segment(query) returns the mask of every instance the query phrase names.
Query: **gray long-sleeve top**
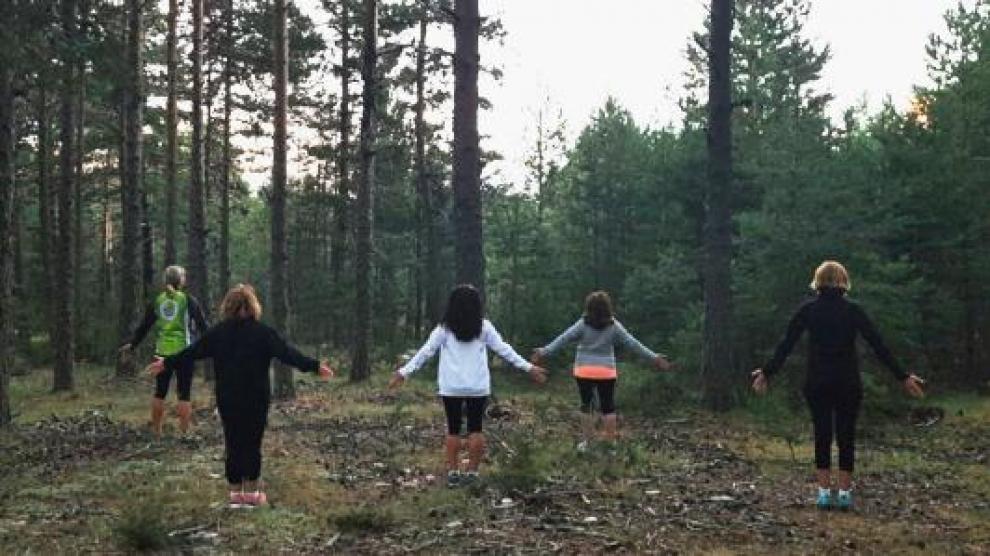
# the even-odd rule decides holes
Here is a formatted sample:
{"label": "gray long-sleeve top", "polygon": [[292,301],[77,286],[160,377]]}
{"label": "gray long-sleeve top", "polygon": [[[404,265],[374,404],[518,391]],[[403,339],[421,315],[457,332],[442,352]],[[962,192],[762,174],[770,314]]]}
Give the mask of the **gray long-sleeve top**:
{"label": "gray long-sleeve top", "polygon": [[614,320],[612,324],[600,330],[587,325],[582,318],[576,322],[548,345],[537,350],[541,356],[550,356],[567,344],[577,341],[577,348],[575,360],[575,366],[600,366],[612,368],[616,368],[614,349],[615,345],[620,344],[633,351],[644,358],[652,360],[656,358],[658,354],[650,350],[629,333],[619,321]]}

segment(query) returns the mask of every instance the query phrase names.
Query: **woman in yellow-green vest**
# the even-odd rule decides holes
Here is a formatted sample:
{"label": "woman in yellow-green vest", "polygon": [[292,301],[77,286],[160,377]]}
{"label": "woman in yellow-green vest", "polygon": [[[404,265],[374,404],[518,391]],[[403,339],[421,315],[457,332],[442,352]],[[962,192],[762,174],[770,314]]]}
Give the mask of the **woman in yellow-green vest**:
{"label": "woman in yellow-green vest", "polygon": [[[166,357],[179,352],[192,343],[198,335],[206,331],[208,325],[201,306],[194,297],[183,291],[186,284],[186,270],[180,266],[169,266],[165,271],[165,283],[163,291],[148,305],[143,319],[130,340],[120,349],[128,351],[141,342],[153,326],[156,331],[155,354],[160,357]],[[192,409],[190,402],[193,368],[189,368],[175,373],[170,370],[157,375],[151,414],[152,428],[156,436],[161,437],[165,408],[164,402],[174,373],[177,381],[179,427],[182,433],[186,433],[190,425]]]}

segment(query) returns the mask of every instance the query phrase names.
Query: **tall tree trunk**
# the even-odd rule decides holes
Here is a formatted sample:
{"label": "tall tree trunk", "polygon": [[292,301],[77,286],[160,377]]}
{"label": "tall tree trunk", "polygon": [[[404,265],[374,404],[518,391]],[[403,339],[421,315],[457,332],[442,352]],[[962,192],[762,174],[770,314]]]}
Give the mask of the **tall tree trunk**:
{"label": "tall tree trunk", "polygon": [[[27,299],[31,291],[28,286],[28,272],[26,266],[24,242],[25,237],[24,222],[25,191],[24,185],[15,181],[13,194],[14,200],[12,222],[13,260],[13,282],[12,291],[13,299]],[[10,316],[14,319],[14,352],[27,353],[31,346],[31,314],[29,304],[16,304]],[[14,371],[19,370],[15,362]],[[15,150],[15,161],[17,155]]]}
{"label": "tall tree trunk", "polygon": [[108,149],[105,161],[105,176],[103,180],[103,189],[101,196],[101,211],[100,252],[101,258],[99,287],[97,288],[99,307],[105,307],[112,296],[111,291],[113,284],[112,279],[111,262],[112,218],[110,204],[111,197],[110,186],[110,180],[114,170],[112,158]]}
{"label": "tall tree trunk", "polygon": [[340,110],[339,117],[338,177],[335,194],[333,234],[331,238],[330,267],[332,286],[335,298],[331,338],[335,346],[341,346],[345,341],[344,332],[350,328],[347,307],[343,300],[345,295],[342,282],[349,224],[350,184],[350,130],[351,122],[349,85],[351,76],[351,69],[349,61],[350,51],[350,10],[351,0],[340,0],[341,50],[340,72],[341,84]]}
{"label": "tall tree trunk", "polygon": [[[154,294],[155,286],[154,241],[153,228],[151,222],[150,207],[147,190],[143,190],[140,197],[141,211],[141,256],[142,298],[149,301]],[[142,182],[146,183],[146,179],[142,179]]]}
{"label": "tall tree trunk", "polygon": [[221,184],[221,222],[219,254],[220,258],[220,277],[221,293],[230,287],[231,278],[229,249],[230,233],[230,182],[232,167],[231,132],[232,96],[231,88],[232,82],[233,63],[232,58],[234,47],[233,32],[233,0],[227,0],[224,10],[224,24],[225,64],[223,80],[224,91],[223,126],[223,174]]}
{"label": "tall tree trunk", "polygon": [[453,181],[455,203],[454,209],[456,237],[456,274],[458,282],[472,284],[485,294],[485,264],[483,250],[482,205],[480,185],[481,165],[477,117],[479,98],[478,90],[480,17],[477,0],[455,0],[455,58],[454,65],[455,83],[453,128],[454,132]]}
{"label": "tall tree trunk", "polygon": [[54,316],[52,298],[54,291],[54,276],[52,263],[54,258],[55,188],[51,182],[51,159],[52,155],[51,132],[51,120],[49,112],[48,84],[46,76],[39,74],[38,83],[37,110],[38,140],[37,155],[39,227],[40,250],[42,266],[42,282],[41,287],[44,321],[48,324],[47,331],[52,342],[54,337]]}
{"label": "tall tree trunk", "polygon": [[731,389],[733,370],[731,331],[732,300],[731,291],[732,221],[731,207],[732,187],[731,88],[731,36],[734,14],[733,0],[712,0],[709,64],[708,146],[709,166],[709,187],[706,197],[706,215],[703,236],[703,289],[705,308],[703,340],[702,382],[704,399],[711,408],[720,411],[727,409],[731,404]]}
{"label": "tall tree trunk", "polygon": [[[78,85],[77,103],[76,110],[77,114],[75,172],[73,234],[74,239],[73,260],[73,266],[75,270],[73,288],[75,293],[73,310],[76,317],[74,332],[76,340],[77,357],[82,356],[78,352],[81,348],[81,326],[78,317],[82,310],[82,289],[84,237],[83,216],[83,193],[85,185],[83,180],[85,156],[85,137],[86,67],[85,61],[80,55],[76,66]],[[85,37],[90,14],[90,0],[81,0],[79,5],[80,9],[80,36]]]}
{"label": "tall tree trunk", "polygon": [[73,390],[74,359],[73,298],[72,216],[75,144],[75,117],[74,113],[76,98],[75,64],[77,31],[77,12],[75,0],[63,0],[61,7],[61,17],[65,42],[63,53],[65,63],[62,69],[62,79],[60,95],[60,125],[59,180],[57,194],[56,259],[59,263],[59,271],[55,274],[54,307],[55,330],[53,391]]}
{"label": "tall tree trunk", "polygon": [[[124,180],[121,190],[122,228],[122,243],[120,253],[120,337],[122,342],[126,340],[131,330],[139,305],[141,277],[140,251],[141,241],[141,227],[142,163],[143,149],[142,138],[144,93],[143,88],[143,27],[142,8],[145,4],[143,0],[128,0],[127,27],[127,58],[128,74],[124,97]],[[132,375],[136,369],[131,365],[118,365],[117,372],[119,376]]]}
{"label": "tall tree trunk", "polygon": [[[433,195],[433,191],[426,168],[426,147],[428,130],[425,121],[425,66],[427,51],[426,45],[428,14],[424,5],[420,20],[419,37],[416,62],[415,155],[416,189],[420,200],[420,243],[423,247],[422,252],[426,259],[419,260],[418,287],[425,297],[425,315],[427,325],[432,327],[438,322],[439,316],[440,293],[437,280],[431,274],[438,271],[439,261],[437,250],[438,246]],[[417,302],[417,314],[419,309]]]}
{"label": "tall tree trunk", "polygon": [[[273,325],[285,334],[289,334],[287,328],[289,317],[288,286],[288,264],[285,213],[286,206],[287,172],[287,100],[288,56],[287,15],[286,0],[274,0],[274,32],[273,37],[275,106],[274,123],[274,152],[271,203],[271,271],[270,302]],[[276,399],[292,399],[295,395],[292,370],[281,363],[275,363],[274,395]]]}
{"label": "tall tree trunk", "polygon": [[376,73],[377,55],[377,0],[363,0],[363,21],[362,78],[363,82],[361,132],[361,179],[357,192],[355,222],[355,272],[356,280],[354,341],[351,374],[351,381],[366,380],[370,375],[371,365],[369,352],[372,340],[371,306],[372,302],[373,212],[374,201],[377,91]]}
{"label": "tall tree trunk", "polygon": [[[15,188],[14,88],[13,84],[14,74],[11,62],[0,58],[3,65],[0,69],[0,427],[8,425],[12,417],[9,389],[9,380],[13,370],[14,358],[13,277],[12,269],[13,261],[11,234]],[[12,38],[8,27],[5,23],[0,30],[3,45],[9,45],[8,41]]]}
{"label": "tall tree trunk", "polygon": [[190,172],[188,256],[189,264],[190,291],[200,302],[203,307],[209,307],[209,291],[206,246],[206,222],[205,217],[203,127],[203,85],[202,76],[203,54],[203,0],[191,0],[193,49],[192,54],[192,138]]}
{"label": "tall tree trunk", "polygon": [[177,259],[176,234],[177,187],[176,179],[177,165],[177,82],[178,73],[177,52],[177,36],[178,0],[169,0],[166,47],[167,79],[166,123],[166,143],[165,147],[166,169],[166,206],[164,260],[166,266],[175,264]]}

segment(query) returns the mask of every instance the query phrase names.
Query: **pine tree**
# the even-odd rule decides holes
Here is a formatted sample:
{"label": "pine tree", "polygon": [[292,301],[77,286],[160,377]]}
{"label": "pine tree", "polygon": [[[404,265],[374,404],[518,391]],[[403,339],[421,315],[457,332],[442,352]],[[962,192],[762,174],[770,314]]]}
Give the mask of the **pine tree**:
{"label": "pine tree", "polygon": [[732,102],[731,71],[731,37],[734,13],[733,0],[712,0],[710,49],[709,58],[708,146],[709,160],[709,186],[706,195],[706,213],[703,237],[703,259],[702,268],[705,310],[702,371],[703,395],[708,405],[716,410],[726,410],[731,402],[731,377],[733,373],[731,270],[732,248],[732,146],[731,123]]}
{"label": "pine tree", "polygon": [[[274,152],[272,186],[270,203],[271,211],[271,275],[270,302],[273,326],[288,335],[289,308],[288,295],[288,259],[285,222],[287,179],[286,171],[287,127],[288,47],[286,4],[285,0],[274,0],[274,30],[273,41],[275,102],[274,125]],[[274,395],[276,399],[292,399],[295,395],[292,369],[280,363],[276,363],[275,372]]]}
{"label": "pine tree", "polygon": [[456,234],[456,277],[459,282],[471,284],[478,288],[480,292],[485,292],[485,269],[483,247],[481,180],[481,157],[477,120],[479,101],[478,85],[479,57],[478,45],[481,22],[477,0],[455,0],[455,44],[454,144],[453,182],[454,186],[454,211]]}
{"label": "pine tree", "polygon": [[355,210],[355,273],[356,279],[354,344],[350,377],[352,381],[367,380],[371,371],[370,351],[372,340],[372,299],[371,282],[372,278],[373,220],[374,201],[377,110],[377,79],[376,75],[377,57],[378,13],[376,0],[363,0],[362,27],[363,42],[361,71],[363,84],[361,128],[360,173]]}

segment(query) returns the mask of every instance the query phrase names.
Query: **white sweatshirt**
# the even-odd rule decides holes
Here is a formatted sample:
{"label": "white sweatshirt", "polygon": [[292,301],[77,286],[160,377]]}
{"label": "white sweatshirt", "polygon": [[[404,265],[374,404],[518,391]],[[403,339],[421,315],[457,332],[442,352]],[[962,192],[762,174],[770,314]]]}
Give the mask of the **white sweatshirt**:
{"label": "white sweatshirt", "polygon": [[403,377],[407,377],[420,368],[439,350],[440,358],[438,379],[440,396],[466,397],[485,396],[490,395],[490,374],[486,347],[491,349],[510,364],[526,372],[533,366],[522,357],[509,345],[505,342],[492,324],[486,318],[483,322],[480,336],[468,342],[460,342],[453,333],[441,325],[434,329],[427,341],[405,366],[398,371]]}

